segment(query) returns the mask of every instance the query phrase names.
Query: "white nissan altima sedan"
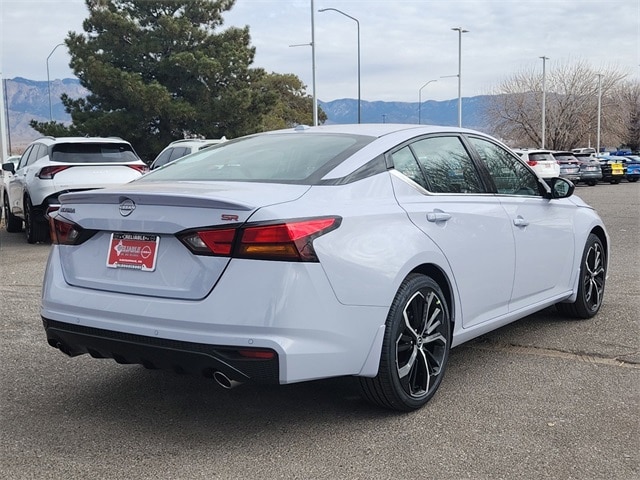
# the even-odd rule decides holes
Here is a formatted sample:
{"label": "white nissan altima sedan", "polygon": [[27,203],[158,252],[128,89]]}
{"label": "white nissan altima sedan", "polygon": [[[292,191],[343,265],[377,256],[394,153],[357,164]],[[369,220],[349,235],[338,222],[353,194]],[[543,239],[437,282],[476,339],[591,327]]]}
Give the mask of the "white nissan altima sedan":
{"label": "white nissan altima sedan", "polygon": [[71,356],[87,353],[94,357],[207,376],[228,388],[244,382],[283,384],[339,376],[358,376],[364,398],[383,407],[405,411],[420,408],[433,396],[443,378],[450,348],[551,305],[569,317],[588,318],[597,314],[603,299],[610,241],[598,213],[573,194],[573,185],[563,178],[541,180],[525,162],[498,141],[480,132],[450,127],[380,124],[305,127],[246,136],[185,157],[123,186],[62,195],[60,210],[51,213],[52,246],[44,281],[41,313],[49,344]]}

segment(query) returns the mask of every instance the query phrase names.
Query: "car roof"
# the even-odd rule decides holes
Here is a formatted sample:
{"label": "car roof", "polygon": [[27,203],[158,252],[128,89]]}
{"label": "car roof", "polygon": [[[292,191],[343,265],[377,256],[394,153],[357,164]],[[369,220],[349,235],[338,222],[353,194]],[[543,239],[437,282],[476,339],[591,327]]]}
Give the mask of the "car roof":
{"label": "car roof", "polygon": [[47,136],[35,139],[32,143],[44,143],[50,145],[64,143],[123,143],[130,144],[125,140],[118,137],[53,137]]}
{"label": "car roof", "polygon": [[381,123],[365,124],[333,124],[317,126],[298,125],[294,128],[264,132],[268,134],[288,133],[293,134],[304,132],[311,133],[332,133],[362,135],[377,137],[403,132],[412,132],[416,134],[441,133],[444,131],[451,132],[458,132],[475,133],[475,131],[467,129],[455,127],[428,125]]}
{"label": "car roof", "polygon": [[521,148],[517,148],[519,149],[514,149],[512,150],[518,153],[553,153],[553,151],[552,150],[544,149],[535,149]]}
{"label": "car roof", "polygon": [[227,140],[225,136],[221,137],[223,138],[217,139],[182,139],[176,140],[170,143],[166,148],[171,147],[178,145],[185,146],[200,146],[210,144],[215,144],[223,142]]}

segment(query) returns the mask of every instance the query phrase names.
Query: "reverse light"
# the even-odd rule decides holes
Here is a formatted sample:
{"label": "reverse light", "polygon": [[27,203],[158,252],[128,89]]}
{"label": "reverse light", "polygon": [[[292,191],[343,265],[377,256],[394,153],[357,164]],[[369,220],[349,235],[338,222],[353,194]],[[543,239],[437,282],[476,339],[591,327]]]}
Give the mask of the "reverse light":
{"label": "reverse light", "polygon": [[180,239],[195,253],[225,256],[230,256],[236,231],[235,229],[218,229],[216,230],[207,230],[191,232]]}
{"label": "reverse light", "polygon": [[341,221],[341,217],[323,217],[319,218],[286,221],[278,223],[255,224],[237,228],[208,229],[185,232],[177,237],[194,253],[202,255],[229,256],[236,258],[249,258],[254,259],[311,262],[317,262],[318,258],[313,246],[313,240],[337,228]]}
{"label": "reverse light", "polygon": [[71,166],[58,165],[56,166],[49,166],[42,168],[39,172],[37,176],[41,179],[52,179],[56,174],[69,168]]}

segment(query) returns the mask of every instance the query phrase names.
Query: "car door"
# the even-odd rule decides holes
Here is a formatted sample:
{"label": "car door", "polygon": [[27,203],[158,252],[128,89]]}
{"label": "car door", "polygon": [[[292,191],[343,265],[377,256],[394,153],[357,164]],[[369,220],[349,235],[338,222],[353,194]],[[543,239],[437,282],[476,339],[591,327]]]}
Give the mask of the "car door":
{"label": "car door", "polygon": [[570,280],[572,273],[574,254],[574,227],[573,220],[575,205],[568,199],[548,199],[543,196],[538,177],[515,156],[502,147],[484,138],[469,136],[469,140],[486,166],[494,182],[499,199],[509,218],[515,243],[516,257],[516,265],[509,310],[514,311],[541,302],[565,295],[571,289]]}
{"label": "car door", "polygon": [[[424,137],[389,154],[395,169],[404,176],[394,176],[396,198],[413,223],[438,245],[446,258],[455,277],[454,281],[463,311],[457,315],[465,328],[487,321],[507,313],[512,287],[515,258],[514,240],[506,213],[499,200],[494,195],[486,194],[486,188],[473,161],[457,135]],[[402,182],[413,184],[413,188],[407,188]]]}
{"label": "car door", "polygon": [[9,203],[11,211],[14,215],[23,215],[23,203],[22,201],[24,193],[26,180],[26,168],[30,157],[33,156],[34,160],[37,153],[37,144],[33,144],[27,148],[21,157],[16,167],[16,171],[9,181],[7,186]]}

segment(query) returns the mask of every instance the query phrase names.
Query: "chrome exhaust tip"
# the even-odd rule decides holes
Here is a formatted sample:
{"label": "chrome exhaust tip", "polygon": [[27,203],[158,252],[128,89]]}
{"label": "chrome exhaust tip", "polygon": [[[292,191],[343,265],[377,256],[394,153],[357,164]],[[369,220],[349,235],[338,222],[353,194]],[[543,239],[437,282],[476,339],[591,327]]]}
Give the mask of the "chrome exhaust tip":
{"label": "chrome exhaust tip", "polygon": [[228,389],[232,389],[242,384],[242,382],[236,381],[231,379],[221,371],[214,371],[213,376],[214,380],[223,388]]}

